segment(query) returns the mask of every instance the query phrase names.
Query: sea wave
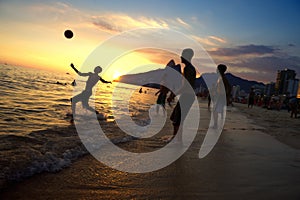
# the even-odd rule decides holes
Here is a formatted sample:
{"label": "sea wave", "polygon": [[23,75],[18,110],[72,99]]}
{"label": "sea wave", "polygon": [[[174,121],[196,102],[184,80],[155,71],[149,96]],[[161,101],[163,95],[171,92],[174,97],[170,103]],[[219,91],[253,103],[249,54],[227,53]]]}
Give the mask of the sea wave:
{"label": "sea wave", "polygon": [[[88,153],[87,151],[81,142],[78,136],[74,124],[67,127],[57,127],[45,130],[31,132],[31,133],[25,136],[11,135],[0,135],[1,144],[0,145],[0,168],[2,169],[0,173],[0,189],[3,189],[13,182],[17,182],[42,172],[57,172],[69,166],[72,162]],[[134,139],[133,137],[123,134],[119,134],[114,130],[118,129],[114,123],[110,122],[104,122],[105,130],[109,129],[112,134],[108,134],[108,136],[112,142],[116,144],[130,141]]]}

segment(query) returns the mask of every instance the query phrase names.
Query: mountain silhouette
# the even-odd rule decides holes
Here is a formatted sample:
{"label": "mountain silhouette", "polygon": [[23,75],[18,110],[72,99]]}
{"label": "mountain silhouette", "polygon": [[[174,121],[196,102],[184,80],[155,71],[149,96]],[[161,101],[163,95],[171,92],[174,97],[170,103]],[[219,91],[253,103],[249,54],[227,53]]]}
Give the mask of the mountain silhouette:
{"label": "mountain silhouette", "polygon": [[[164,69],[156,69],[158,70],[153,70],[148,72],[133,74],[124,75],[119,78],[119,82],[121,82],[125,83],[150,87],[157,88],[159,88],[159,84],[155,84],[160,81],[158,80],[161,80],[164,73]],[[241,90],[243,90],[248,93],[249,93],[252,86],[257,85],[263,87],[264,85],[263,83],[251,80],[251,81],[241,78],[230,73],[226,73],[225,75],[229,82],[232,86],[236,86],[239,85]],[[200,86],[208,88],[207,87],[204,80],[201,75],[200,77],[196,79],[195,84],[196,88],[200,87]],[[210,75],[210,73],[205,73],[205,75]]]}
{"label": "mountain silhouette", "polygon": [[241,78],[234,75],[230,73],[226,73],[226,77],[231,85],[234,86],[239,85],[241,89],[242,90],[243,90],[248,93],[250,92],[252,86],[257,85],[263,87],[265,86],[265,84],[261,82],[259,82],[252,80],[252,81]]}

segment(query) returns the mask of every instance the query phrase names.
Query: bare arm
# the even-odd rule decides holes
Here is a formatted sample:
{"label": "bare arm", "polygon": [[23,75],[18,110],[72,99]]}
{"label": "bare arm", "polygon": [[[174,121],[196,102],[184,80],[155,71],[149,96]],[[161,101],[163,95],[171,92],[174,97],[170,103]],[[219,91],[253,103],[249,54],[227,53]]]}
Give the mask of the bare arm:
{"label": "bare arm", "polygon": [[72,62],[71,65],[70,65],[77,74],[81,76],[89,76],[90,73],[82,73],[76,69],[74,65],[73,64]]}
{"label": "bare arm", "polygon": [[100,77],[99,78],[102,83],[113,83],[111,81],[107,81],[103,79]]}

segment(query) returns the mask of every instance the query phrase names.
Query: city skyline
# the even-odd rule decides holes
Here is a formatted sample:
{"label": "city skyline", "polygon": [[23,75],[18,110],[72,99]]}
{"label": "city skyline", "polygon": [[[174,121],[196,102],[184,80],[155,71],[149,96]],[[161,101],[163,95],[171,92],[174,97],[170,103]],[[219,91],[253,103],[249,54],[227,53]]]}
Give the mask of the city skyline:
{"label": "city skyline", "polygon": [[[68,71],[70,62],[81,65],[90,53],[102,42],[122,32],[138,28],[147,28],[151,27],[164,28],[181,32],[200,43],[217,64],[222,63],[226,64],[229,72],[249,80],[255,80],[266,83],[276,80],[276,71],[288,68],[296,71],[298,78],[300,73],[300,28],[298,24],[300,17],[299,11],[300,3],[296,1],[255,1],[247,2],[232,0],[225,3],[218,1],[191,1],[187,3],[179,1],[153,1],[146,3],[142,1],[132,1],[126,2],[118,1],[31,1],[0,1],[0,20],[2,24],[0,36],[3,50],[0,55],[0,62],[57,71]],[[162,54],[161,56],[146,51],[144,52],[133,52],[130,56],[123,59],[124,67],[129,68],[138,64],[148,64],[152,63],[165,64],[169,55]],[[71,29],[74,33],[73,39],[67,39],[62,35],[65,29]],[[117,71],[108,78],[122,75],[122,71]]]}

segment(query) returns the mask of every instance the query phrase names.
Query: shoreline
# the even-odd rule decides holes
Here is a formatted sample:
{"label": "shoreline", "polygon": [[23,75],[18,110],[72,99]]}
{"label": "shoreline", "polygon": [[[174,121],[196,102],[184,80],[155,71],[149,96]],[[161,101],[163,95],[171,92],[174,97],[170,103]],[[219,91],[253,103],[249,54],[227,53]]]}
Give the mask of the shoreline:
{"label": "shoreline", "polygon": [[[228,113],[223,132],[218,142],[211,153],[203,159],[198,159],[198,153],[206,131],[206,125],[202,124],[194,142],[184,155],[170,165],[162,169],[152,172],[141,174],[121,172],[108,167],[98,161],[89,154],[78,159],[68,167],[56,173],[41,173],[15,184],[3,191],[0,195],[3,199],[30,199],[34,198],[41,199],[146,199],[180,199],[184,198],[195,199],[203,198],[216,199],[239,199],[241,195],[246,199],[299,199],[300,152],[283,144],[269,135],[262,132],[263,128],[257,124],[238,109],[232,109]],[[165,145],[157,140],[134,140],[118,145],[122,148],[130,150],[152,150]],[[202,102],[201,118],[202,122],[209,121],[210,113]]]}

